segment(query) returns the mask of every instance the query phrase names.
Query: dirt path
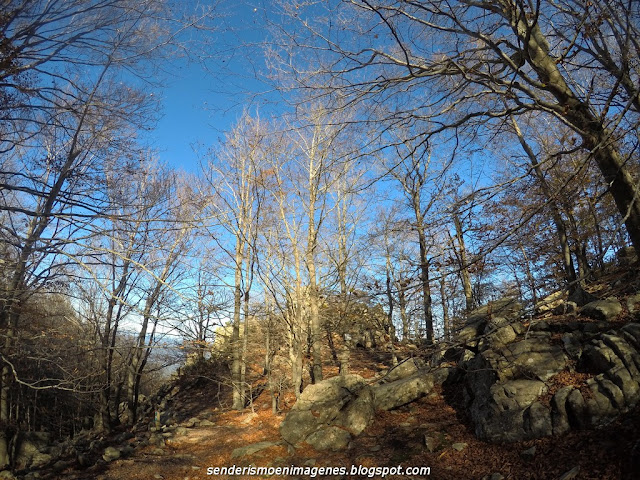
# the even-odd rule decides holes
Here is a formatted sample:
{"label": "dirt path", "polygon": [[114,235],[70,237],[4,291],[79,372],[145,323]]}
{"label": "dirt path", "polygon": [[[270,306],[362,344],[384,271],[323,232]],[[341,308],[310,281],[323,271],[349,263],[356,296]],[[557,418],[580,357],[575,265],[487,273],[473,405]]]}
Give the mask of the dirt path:
{"label": "dirt path", "polygon": [[[430,476],[400,475],[386,478],[406,479],[429,478],[441,480],[474,479],[480,480],[492,474],[501,474],[503,479],[526,480],[557,479],[573,468],[580,469],[576,479],[619,480],[640,427],[638,410],[603,430],[573,433],[561,438],[552,438],[507,445],[491,445],[477,440],[453,407],[447,404],[440,395],[434,395],[392,412],[380,412],[375,422],[343,452],[318,452],[307,446],[290,452],[284,445],[273,445],[249,456],[233,458],[233,450],[264,441],[279,442],[278,426],[283,416],[274,416],[266,407],[256,412],[204,411],[198,417],[210,419],[215,425],[189,428],[169,438],[164,447],[148,445],[137,449],[133,455],[80,473],[71,473],[65,478],[107,480],[144,480],[259,479],[265,477],[253,476],[207,475],[207,468],[238,466],[275,467],[297,466],[309,468],[307,475],[286,478],[310,479],[313,467],[345,467],[349,473],[353,465],[368,469],[386,466],[430,466]],[[366,479],[370,470],[361,470],[361,475],[316,476],[315,478]],[[533,447],[535,451],[529,459],[522,453]],[[430,445],[425,445],[425,437],[431,437]]]}

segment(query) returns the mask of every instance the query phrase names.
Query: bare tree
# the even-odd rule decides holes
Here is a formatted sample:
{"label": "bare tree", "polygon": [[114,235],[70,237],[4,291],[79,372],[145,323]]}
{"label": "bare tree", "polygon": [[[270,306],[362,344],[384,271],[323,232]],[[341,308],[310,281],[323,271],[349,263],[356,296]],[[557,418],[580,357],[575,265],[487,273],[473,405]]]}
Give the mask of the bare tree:
{"label": "bare tree", "polygon": [[[419,248],[419,259],[420,281],[422,293],[423,319],[428,344],[434,343],[434,324],[430,276],[431,260],[430,255],[431,245],[428,239],[429,235],[429,222],[427,215],[435,215],[436,205],[438,201],[442,199],[444,187],[443,175],[447,167],[432,165],[432,158],[430,149],[426,146],[413,146],[409,141],[396,147],[397,155],[401,160],[395,160],[395,166],[390,170],[393,177],[400,185],[406,202],[412,214],[411,229],[416,232]],[[428,193],[427,188],[434,184],[434,189]]]}
{"label": "bare tree", "polygon": [[270,187],[269,192],[274,203],[273,216],[270,220],[270,228],[263,233],[264,253],[260,260],[260,276],[265,287],[273,302],[274,308],[280,315],[286,326],[286,332],[289,360],[291,368],[291,384],[297,399],[301,394],[303,379],[303,351],[305,331],[304,318],[304,296],[301,245],[301,225],[291,210],[289,187],[286,183],[286,177],[281,170],[282,166],[278,162],[272,166],[273,183]]}
{"label": "bare tree", "polygon": [[632,243],[640,251],[640,207],[633,165],[637,163],[637,129],[640,111],[640,89],[634,79],[639,75],[636,59],[640,51],[637,4],[623,0],[542,2],[522,0],[459,1],[431,0],[422,2],[354,0],[350,2],[330,2],[320,5],[281,5],[282,10],[294,21],[279,31],[286,37],[280,54],[288,63],[273,61],[283,74],[295,70],[286,84],[295,87],[314,87],[318,95],[339,96],[341,105],[347,103],[365,105],[372,113],[364,118],[384,118],[379,137],[383,143],[387,126],[401,124],[411,126],[423,137],[449,131],[456,141],[467,139],[478,141],[477,133],[493,131],[512,116],[535,111],[537,116],[564,124],[574,131],[581,142],[570,149],[582,149],[596,163],[623,220]]}
{"label": "bare tree", "polygon": [[289,125],[285,135],[281,135],[281,148],[278,154],[273,156],[268,171],[269,180],[268,185],[271,206],[270,210],[269,231],[263,233],[266,251],[261,260],[261,276],[288,328],[289,355],[292,369],[292,380],[294,392],[299,395],[301,391],[303,371],[303,349],[306,335],[308,348],[311,358],[310,375],[313,382],[321,381],[322,377],[322,318],[319,311],[320,279],[318,256],[321,245],[321,230],[334,204],[330,202],[331,187],[334,183],[340,160],[336,155],[337,137],[339,133],[327,119],[322,109],[311,109],[304,125]]}
{"label": "bare tree", "polygon": [[168,7],[163,1],[96,0],[88,2],[73,0],[56,0],[44,3],[32,0],[4,2],[0,23],[2,42],[0,68],[0,150],[4,154],[0,166],[0,213],[5,221],[0,228],[4,256],[0,304],[0,325],[3,337],[2,355],[3,363],[0,383],[0,469],[9,463],[9,436],[10,386],[15,376],[10,367],[23,304],[33,293],[46,288],[54,289],[77,262],[78,249],[94,236],[93,220],[109,214],[109,198],[104,189],[105,172],[116,168],[125,173],[136,163],[135,131],[154,120],[155,99],[140,88],[153,66],[153,62],[181,29],[183,24],[170,25]]}
{"label": "bare tree", "polygon": [[[214,153],[207,167],[207,176],[216,208],[221,207],[223,211],[215,217],[221,220],[221,225],[232,237],[235,244],[233,251],[225,249],[233,259],[234,271],[234,300],[231,343],[232,349],[232,357],[233,408],[238,409],[244,408],[245,404],[244,354],[249,325],[249,302],[257,253],[257,238],[264,194],[260,179],[268,153],[269,145],[264,126],[259,118],[245,114],[234,129],[228,134],[220,150]],[[244,333],[241,339],[241,322],[244,317]]]}
{"label": "bare tree", "polygon": [[[139,314],[141,318],[139,330],[132,350],[127,360],[126,397],[129,421],[134,424],[137,419],[137,412],[140,384],[143,373],[156,339],[155,334],[158,326],[163,301],[170,293],[183,271],[182,261],[189,250],[190,236],[195,226],[199,213],[186,179],[177,180],[160,169],[156,172],[157,176],[152,183],[152,189],[159,189],[166,200],[166,210],[158,219],[152,216],[147,218],[153,225],[153,235],[150,242],[156,247],[150,249],[144,269],[148,279],[141,295],[145,303]],[[153,206],[156,208],[164,203],[156,201]]]}
{"label": "bare tree", "polygon": [[219,274],[220,267],[217,262],[218,259],[210,257],[211,252],[207,247],[212,244],[203,238],[197,238],[194,256],[197,258],[197,265],[191,266],[195,272],[195,282],[182,288],[177,311],[178,315],[170,322],[171,328],[179,332],[185,341],[190,351],[194,351],[199,360],[204,360],[208,345],[214,340],[215,327],[222,327],[231,302],[226,286],[220,281]]}
{"label": "bare tree", "polygon": [[311,126],[309,130],[301,128],[294,133],[294,142],[300,150],[298,167],[304,176],[303,188],[298,189],[299,200],[304,211],[307,234],[305,250],[305,264],[308,275],[308,300],[310,320],[310,341],[312,360],[311,376],[313,384],[322,380],[322,324],[319,312],[319,287],[317,267],[317,253],[319,245],[320,231],[329,210],[329,189],[335,180],[335,165],[338,160],[336,156],[335,143],[340,130],[335,128],[325,116],[322,107],[311,110],[309,121]]}
{"label": "bare tree", "polygon": [[465,299],[465,311],[470,312],[473,308],[474,304],[469,264],[465,239],[465,233],[461,216],[461,214],[455,206],[451,214],[455,229],[456,246],[454,249],[454,254],[456,255],[458,262],[460,275],[463,287]]}

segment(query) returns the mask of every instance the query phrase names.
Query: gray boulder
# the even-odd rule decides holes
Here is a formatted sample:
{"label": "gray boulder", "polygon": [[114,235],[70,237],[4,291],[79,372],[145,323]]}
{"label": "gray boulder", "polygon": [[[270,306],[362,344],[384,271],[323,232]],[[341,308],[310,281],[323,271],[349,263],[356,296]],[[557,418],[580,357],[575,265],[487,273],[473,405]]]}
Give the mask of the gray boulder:
{"label": "gray boulder", "polygon": [[262,450],[269,448],[280,444],[276,442],[264,441],[233,449],[231,457],[233,459],[238,458],[246,456],[250,456]]}
{"label": "gray boulder", "polygon": [[587,380],[587,384],[590,390],[591,395],[585,399],[586,411],[587,409],[589,426],[597,426],[604,423],[619,413],[616,409],[612,401],[607,395],[606,389],[595,378]]}
{"label": "gray boulder", "polygon": [[553,432],[551,411],[540,402],[533,402],[529,408],[525,410],[523,418],[524,418],[523,427],[526,438],[537,438],[551,436]]}
{"label": "gray boulder", "polygon": [[612,407],[615,410],[622,410],[637,404],[640,398],[640,355],[632,342],[634,337],[627,332],[633,332],[636,328],[629,323],[621,331],[624,335],[602,334],[599,340],[595,340],[585,348],[581,359],[584,366],[594,373],[600,373],[597,377],[599,394],[607,398],[608,404],[604,399],[597,397],[601,402],[591,403],[592,415],[610,416]]}
{"label": "gray boulder", "polygon": [[602,374],[595,377],[598,389],[607,399],[610,404],[618,411],[623,411],[625,407],[625,398],[623,392],[617,385]]}
{"label": "gray boulder", "polygon": [[639,312],[640,310],[640,292],[635,294],[628,297],[626,302],[629,313],[634,314]]}
{"label": "gray boulder", "polygon": [[433,389],[435,382],[434,375],[420,372],[409,377],[398,380],[394,382],[378,385],[373,388],[374,400],[374,405],[376,410],[390,410],[412,402],[428,394]]}
{"label": "gray boulder", "polygon": [[307,437],[306,441],[317,450],[324,450],[339,451],[347,448],[353,436],[347,431],[335,426],[329,426],[316,431]]}
{"label": "gray boulder", "polygon": [[31,468],[39,468],[44,466],[52,461],[54,457],[50,454],[37,452],[32,458],[31,464]]}
{"label": "gray boulder", "polygon": [[566,301],[552,309],[552,313],[555,315],[575,315],[578,311],[578,304],[573,301]]}
{"label": "gray boulder", "polygon": [[110,462],[118,459],[121,457],[122,453],[120,450],[112,446],[110,446],[106,448],[102,457],[106,462]]}
{"label": "gray boulder", "polygon": [[594,340],[592,344],[587,345],[584,349],[581,358],[581,363],[587,370],[598,373],[607,371],[611,368],[622,365],[622,361],[616,356],[612,349],[607,346],[600,340]]}
{"label": "gray boulder", "polygon": [[331,423],[342,428],[356,436],[363,432],[372,421],[375,413],[375,406],[373,389],[368,386],[365,388],[360,389],[356,397],[352,399],[346,407],[340,410]]}
{"label": "gray boulder", "polygon": [[46,453],[51,441],[51,435],[45,432],[31,432],[19,434],[18,445],[16,451],[15,464],[17,469],[25,469],[31,467],[41,466],[51,461],[52,457]]}
{"label": "gray boulder", "polygon": [[477,339],[483,334],[487,321],[487,317],[479,315],[480,316],[470,317],[465,324],[457,333],[457,340],[461,343],[475,346],[477,343]]}
{"label": "gray boulder", "polygon": [[[513,324],[520,316],[522,312],[522,306],[515,298],[503,298],[489,303],[470,312],[462,329],[457,332],[457,338],[459,342],[474,346],[477,345],[477,339],[483,334],[497,330],[498,328]],[[501,335],[510,335],[507,330]]]}
{"label": "gray boulder", "polygon": [[491,396],[501,410],[508,410],[523,409],[533,404],[540,396],[546,392],[547,388],[544,382],[535,380],[519,379],[496,385],[491,387]]}
{"label": "gray boulder", "polygon": [[488,341],[492,346],[497,347],[501,347],[513,342],[517,339],[518,333],[513,325],[505,325],[498,328],[494,332],[489,333],[488,337]]}
{"label": "gray boulder", "polygon": [[547,296],[535,304],[535,311],[540,314],[553,311],[556,308],[563,304],[566,298],[566,292],[562,290],[551,293]]}
{"label": "gray boulder", "polygon": [[512,343],[501,350],[506,362],[510,364],[515,376],[530,378],[536,378],[542,381],[546,381],[554,375],[562,370],[566,367],[568,360],[561,346],[550,344],[547,338],[542,337],[540,338],[533,338]]}
{"label": "gray boulder", "polygon": [[622,391],[626,404],[630,406],[635,406],[640,398],[640,386],[638,382],[640,377],[636,376],[634,377],[627,368],[621,365],[612,368],[607,371],[607,376]]}
{"label": "gray boulder", "polygon": [[475,425],[476,434],[479,438],[494,442],[513,442],[552,434],[551,412],[536,400],[548,390],[544,382],[536,380],[517,379],[505,383],[492,385],[486,395],[476,396],[471,406],[471,417]]}
{"label": "gray boulder", "polygon": [[200,419],[196,417],[192,417],[186,421],[181,424],[181,426],[188,428],[200,427],[201,423],[201,419]]}
{"label": "gray boulder", "polygon": [[[357,375],[350,374],[333,377],[306,388],[294,406],[281,423],[280,432],[284,440],[290,444],[297,445],[304,441],[308,442],[311,435],[330,426],[334,426],[350,435],[359,435],[374,418],[374,404],[372,392],[365,379]],[[329,434],[336,436],[346,436],[332,429],[327,432],[311,437],[311,441],[318,445],[324,445],[320,439]]]}
{"label": "gray boulder", "polygon": [[596,320],[609,321],[617,317],[622,311],[622,306],[618,300],[612,297],[606,299],[593,301],[583,306],[581,310],[581,313]]}
{"label": "gray boulder", "polygon": [[589,422],[585,400],[581,392],[576,389],[572,389],[567,396],[566,405],[567,413],[569,421],[572,427],[579,429],[585,429],[589,424]]}
{"label": "gray boulder", "polygon": [[516,299],[511,297],[508,297],[492,301],[487,304],[473,311],[469,315],[470,317],[477,316],[502,317],[511,320],[519,317],[522,312],[522,304]]}
{"label": "gray boulder", "polygon": [[577,360],[581,357],[582,353],[583,346],[584,340],[583,335],[579,332],[572,332],[570,333],[565,333],[562,337],[563,347],[566,352],[572,359]]}
{"label": "gray boulder", "polygon": [[391,368],[381,381],[386,383],[393,382],[413,375],[417,373],[421,370],[424,370],[426,366],[424,361],[418,358],[411,357],[399,363],[395,366]]}
{"label": "gray boulder", "polygon": [[571,386],[565,386],[560,388],[552,398],[551,405],[552,434],[556,435],[562,435],[568,432],[570,429],[569,417],[567,411],[567,398],[574,388]]}
{"label": "gray boulder", "polygon": [[604,334],[601,337],[604,344],[608,346],[621,361],[634,377],[639,378],[640,374],[639,370],[640,366],[640,355],[634,347],[633,347],[626,341],[618,335]]}
{"label": "gray boulder", "polygon": [[[640,324],[629,323],[617,332],[601,333],[602,327],[588,332],[586,328],[575,328],[571,325],[552,331],[563,332],[561,345],[551,336],[551,327],[528,333],[525,340],[516,340],[504,345],[497,341],[478,351],[473,357],[458,365],[464,369],[464,395],[478,437],[489,441],[512,442],[552,435],[561,435],[573,428],[580,429],[601,425],[638,403],[640,399]],[[547,392],[547,385],[555,374],[571,368],[566,352],[578,362],[578,366],[595,375],[580,387],[568,385],[560,388],[552,397],[550,409],[539,399]]]}
{"label": "gray boulder", "polygon": [[640,323],[634,323],[629,323],[621,328],[621,332],[623,336],[636,350],[640,349]]}

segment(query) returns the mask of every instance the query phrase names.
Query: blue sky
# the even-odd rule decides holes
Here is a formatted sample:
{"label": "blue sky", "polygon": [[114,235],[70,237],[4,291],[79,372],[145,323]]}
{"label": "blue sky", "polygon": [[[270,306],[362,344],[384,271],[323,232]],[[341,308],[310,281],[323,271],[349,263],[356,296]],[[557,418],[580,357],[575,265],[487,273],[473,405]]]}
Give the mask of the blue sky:
{"label": "blue sky", "polygon": [[181,167],[188,171],[196,171],[198,160],[193,148],[197,142],[213,143],[215,136],[214,128],[224,128],[228,121],[221,116],[207,110],[207,105],[215,100],[209,92],[211,80],[198,65],[176,65],[179,69],[176,77],[172,81],[172,85],[166,88],[161,94],[163,115],[156,128],[149,135],[152,148],[157,149],[160,159],[173,165]]}
{"label": "blue sky", "polygon": [[[240,48],[243,44],[257,44],[265,37],[264,18],[269,12],[244,2],[224,5],[223,17],[216,21],[217,32],[200,34],[205,35],[204,42],[210,42],[211,58],[204,63],[179,58],[163,69],[167,72],[166,87],[157,93],[161,99],[162,116],[156,127],[148,136],[151,147],[157,150],[161,160],[190,172],[196,172],[203,154],[238,120],[244,108],[250,108],[248,100],[250,94],[262,91],[266,88],[255,77],[254,67],[246,57],[247,51]],[[261,66],[262,60],[254,49],[250,60]]]}

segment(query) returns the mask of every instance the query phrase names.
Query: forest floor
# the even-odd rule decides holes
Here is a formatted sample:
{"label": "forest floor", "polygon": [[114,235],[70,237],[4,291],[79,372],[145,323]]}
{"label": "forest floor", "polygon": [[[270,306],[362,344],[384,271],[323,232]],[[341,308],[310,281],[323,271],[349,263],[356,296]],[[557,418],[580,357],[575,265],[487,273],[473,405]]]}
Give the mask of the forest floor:
{"label": "forest floor", "polygon": [[[181,434],[168,436],[164,446],[140,445],[140,435],[128,440],[134,448],[131,455],[109,462],[100,461],[91,467],[83,469],[70,468],[40,477],[48,479],[101,480],[196,480],[212,478],[220,479],[255,480],[267,477],[243,475],[212,475],[207,470],[219,467],[309,467],[309,475],[268,477],[300,480],[312,478],[341,479],[383,478],[379,475],[368,475],[373,467],[430,467],[430,475],[390,475],[385,478],[411,480],[430,478],[441,480],[481,480],[485,479],[532,480],[629,480],[640,478],[640,472],[630,472],[630,459],[640,453],[632,450],[640,448],[640,406],[599,429],[576,431],[560,436],[509,444],[491,444],[477,439],[463,407],[462,389],[457,386],[436,390],[430,395],[394,411],[378,412],[372,424],[342,452],[316,451],[306,444],[295,450],[283,445],[278,427],[295,401],[293,394],[283,396],[278,414],[272,413],[270,397],[266,389],[256,398],[251,409],[237,412],[223,406],[230,403],[211,381],[185,382],[173,400],[173,417],[184,421],[193,417],[209,420],[209,424],[182,429]],[[350,372],[372,380],[389,366],[389,355],[365,349],[357,349],[351,352]],[[637,285],[620,281],[620,274],[614,274],[593,287],[591,292],[602,298],[612,294],[622,299],[637,290]],[[251,455],[233,457],[234,450],[260,442],[272,442]],[[583,316],[547,316],[543,318],[546,322],[593,321]],[[313,467],[345,467],[348,475],[322,475]],[[576,373],[557,377],[557,381],[577,385],[586,379]],[[637,318],[626,311],[615,320],[617,327]],[[336,365],[327,364],[324,371],[326,379],[338,373]],[[398,352],[402,358],[416,352],[408,350]],[[367,468],[351,475],[353,466]],[[424,440],[430,438],[428,447]]]}
{"label": "forest floor", "polygon": [[[469,422],[456,407],[462,400],[456,392],[440,391],[395,411],[379,412],[374,422],[344,452],[318,452],[307,446],[292,451],[282,444],[270,446],[250,456],[232,458],[235,449],[259,442],[280,442],[278,426],[293,403],[291,397],[284,400],[284,411],[276,415],[271,412],[270,400],[265,391],[254,403],[254,413],[250,410],[239,412],[211,405],[212,394],[206,389],[189,393],[188,401],[180,403],[187,410],[182,417],[193,416],[209,419],[213,425],[189,428],[186,434],[172,437],[165,447],[146,446],[138,449],[129,457],[97,465],[83,472],[70,470],[59,473],[59,477],[80,480],[194,480],[210,478],[227,479],[256,479],[265,477],[242,475],[208,475],[208,468],[252,465],[258,467],[278,466],[345,467],[349,473],[352,467],[421,466],[430,467],[430,476],[395,475],[386,478],[407,479],[430,478],[441,480],[480,479],[499,473],[495,478],[522,480],[537,479],[559,479],[570,470],[578,473],[564,478],[609,480],[634,477],[626,465],[640,433],[640,409],[636,409],[604,428],[570,433],[564,436],[504,445],[489,444],[477,439]],[[368,378],[373,377],[379,368],[365,351],[359,351],[351,371]],[[316,476],[320,478],[348,479],[371,478],[361,471],[360,475]],[[437,438],[436,446],[431,453],[425,443],[425,434]],[[270,478],[308,479],[313,477],[309,475]]]}

